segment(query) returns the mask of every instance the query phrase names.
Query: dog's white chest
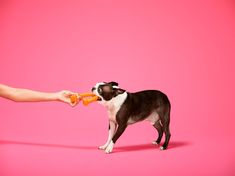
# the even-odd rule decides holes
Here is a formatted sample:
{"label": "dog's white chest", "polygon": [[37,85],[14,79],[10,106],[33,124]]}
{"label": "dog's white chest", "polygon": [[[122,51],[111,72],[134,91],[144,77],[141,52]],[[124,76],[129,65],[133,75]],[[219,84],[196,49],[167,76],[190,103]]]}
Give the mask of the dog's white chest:
{"label": "dog's white chest", "polygon": [[119,112],[120,106],[111,105],[113,106],[109,106],[108,111],[108,116],[109,120],[114,121],[112,122],[116,122],[116,117],[118,110]]}
{"label": "dog's white chest", "polygon": [[126,99],[127,97],[127,93],[124,93],[114,98],[105,104],[106,107],[108,111],[108,114],[109,120],[116,122],[116,115],[119,110]]}
{"label": "dog's white chest", "polygon": [[108,113],[108,117],[110,121],[116,122],[116,116],[117,112],[114,110],[109,110]]}

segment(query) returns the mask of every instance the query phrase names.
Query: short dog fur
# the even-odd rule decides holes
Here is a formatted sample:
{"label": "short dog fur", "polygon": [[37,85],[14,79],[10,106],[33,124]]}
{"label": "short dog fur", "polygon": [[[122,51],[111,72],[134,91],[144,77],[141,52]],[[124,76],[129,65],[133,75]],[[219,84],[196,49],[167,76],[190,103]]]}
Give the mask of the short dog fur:
{"label": "short dog fur", "polygon": [[170,111],[171,107],[170,102],[167,96],[163,93],[157,90],[146,90],[134,93],[130,93],[125,90],[118,87],[118,83],[114,82],[102,82],[97,84],[92,88],[92,92],[97,95],[100,99],[100,104],[104,105],[107,108],[109,121],[109,134],[107,142],[103,145],[98,148],[103,150],[107,153],[111,153],[113,149],[115,143],[118,139],[124,132],[128,125],[145,120],[148,120],[154,127],[158,132],[158,138],[152,144],[160,144],[163,134],[165,134],[165,141],[159,149],[164,150],[168,147],[168,145],[171,135],[169,127],[170,121]]}

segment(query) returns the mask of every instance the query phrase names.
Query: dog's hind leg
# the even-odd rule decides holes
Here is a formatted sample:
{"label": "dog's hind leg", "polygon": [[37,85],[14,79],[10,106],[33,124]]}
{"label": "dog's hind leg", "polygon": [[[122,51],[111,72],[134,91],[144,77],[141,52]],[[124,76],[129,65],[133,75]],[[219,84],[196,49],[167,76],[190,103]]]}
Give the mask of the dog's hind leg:
{"label": "dog's hind leg", "polygon": [[167,149],[171,135],[169,127],[170,123],[170,108],[165,114],[163,119],[161,121],[163,126],[163,130],[165,134],[165,140],[164,144],[159,148],[162,150],[163,150]]}
{"label": "dog's hind leg", "polygon": [[158,132],[158,139],[157,140],[152,142],[152,144],[160,144],[163,134],[163,128],[160,122],[160,120],[159,120],[153,125],[154,127]]}

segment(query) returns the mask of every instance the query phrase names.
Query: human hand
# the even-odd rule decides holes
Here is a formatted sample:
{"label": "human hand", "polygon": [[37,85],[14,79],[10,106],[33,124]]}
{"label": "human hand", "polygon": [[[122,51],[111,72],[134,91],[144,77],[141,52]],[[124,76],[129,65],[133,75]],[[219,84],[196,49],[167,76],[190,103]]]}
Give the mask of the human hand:
{"label": "human hand", "polygon": [[67,90],[63,90],[57,93],[57,99],[60,101],[70,104],[71,106],[75,106],[76,105],[80,102],[79,101],[71,102],[70,96],[71,97],[73,95],[77,95],[79,98],[78,94]]}

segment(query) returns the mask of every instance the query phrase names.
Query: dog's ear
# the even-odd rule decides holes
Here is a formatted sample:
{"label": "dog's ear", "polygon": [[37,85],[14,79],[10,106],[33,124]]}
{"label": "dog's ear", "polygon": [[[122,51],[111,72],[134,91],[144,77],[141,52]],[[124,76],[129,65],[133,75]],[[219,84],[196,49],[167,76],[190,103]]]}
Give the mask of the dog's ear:
{"label": "dog's ear", "polygon": [[117,95],[122,94],[125,92],[126,92],[126,90],[118,88],[113,90],[115,91],[115,96],[119,96]]}
{"label": "dog's ear", "polygon": [[107,84],[111,84],[113,86],[118,86],[118,83],[113,81],[112,81]]}

